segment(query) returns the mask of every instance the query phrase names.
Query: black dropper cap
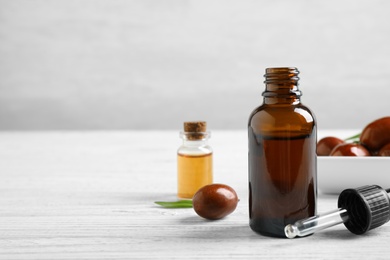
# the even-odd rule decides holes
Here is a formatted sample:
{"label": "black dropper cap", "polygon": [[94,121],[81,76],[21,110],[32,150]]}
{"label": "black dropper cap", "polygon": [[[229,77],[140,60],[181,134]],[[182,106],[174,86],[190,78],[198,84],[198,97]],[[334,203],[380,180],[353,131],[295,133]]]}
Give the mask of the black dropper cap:
{"label": "black dropper cap", "polygon": [[379,186],[375,185],[368,185],[353,189],[345,189],[339,196],[338,203],[338,207],[346,209],[348,213],[349,219],[344,224],[348,230],[355,234],[363,234],[368,231],[384,224],[390,220],[390,201],[388,193],[390,193],[390,189],[385,190]]}

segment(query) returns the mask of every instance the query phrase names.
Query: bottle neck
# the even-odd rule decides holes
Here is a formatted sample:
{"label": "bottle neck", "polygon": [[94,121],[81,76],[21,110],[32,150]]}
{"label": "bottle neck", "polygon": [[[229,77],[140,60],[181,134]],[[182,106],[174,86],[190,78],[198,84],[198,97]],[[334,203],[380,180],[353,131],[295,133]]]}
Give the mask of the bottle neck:
{"label": "bottle neck", "polygon": [[288,105],[297,105],[301,103],[299,97],[289,96],[291,97],[264,97],[263,104],[270,105],[280,104],[283,105],[283,104]]}
{"label": "bottle neck", "polygon": [[208,145],[207,139],[199,140],[189,140],[183,139],[183,145],[189,147],[199,147]]}
{"label": "bottle neck", "polygon": [[264,98],[264,104],[296,104],[300,103],[300,97],[302,94],[298,87],[299,76],[298,78],[299,71],[295,68],[291,67],[284,68],[270,68],[266,69],[265,80],[266,89],[262,94]]}
{"label": "bottle neck", "polygon": [[195,132],[197,133],[191,132],[180,132],[180,137],[181,137],[183,141],[183,145],[190,147],[194,147],[205,146],[207,145],[207,142],[210,137],[210,132]]}

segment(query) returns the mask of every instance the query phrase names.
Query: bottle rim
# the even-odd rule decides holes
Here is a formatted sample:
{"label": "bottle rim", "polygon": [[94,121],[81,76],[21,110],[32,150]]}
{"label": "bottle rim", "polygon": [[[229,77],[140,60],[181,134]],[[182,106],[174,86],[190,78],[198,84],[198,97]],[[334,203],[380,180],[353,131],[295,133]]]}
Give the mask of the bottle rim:
{"label": "bottle rim", "polygon": [[179,137],[180,136],[183,140],[196,141],[200,141],[209,139],[211,137],[211,133],[210,131],[202,132],[190,132],[180,131]]}

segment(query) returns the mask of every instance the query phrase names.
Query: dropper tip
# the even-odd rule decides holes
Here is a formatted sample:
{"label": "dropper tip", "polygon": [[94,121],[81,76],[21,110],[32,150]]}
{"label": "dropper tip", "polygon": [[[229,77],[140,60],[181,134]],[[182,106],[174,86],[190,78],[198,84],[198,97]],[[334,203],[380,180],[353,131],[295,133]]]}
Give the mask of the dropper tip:
{"label": "dropper tip", "polygon": [[291,239],[294,238],[298,235],[298,230],[296,226],[291,224],[288,224],[285,228],[284,230],[285,232],[286,237]]}

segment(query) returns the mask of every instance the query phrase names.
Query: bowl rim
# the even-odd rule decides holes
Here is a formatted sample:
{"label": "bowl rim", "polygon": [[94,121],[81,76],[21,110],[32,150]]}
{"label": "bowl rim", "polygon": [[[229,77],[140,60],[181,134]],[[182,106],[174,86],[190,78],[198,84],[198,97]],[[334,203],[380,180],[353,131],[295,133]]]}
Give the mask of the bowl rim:
{"label": "bowl rim", "polygon": [[386,161],[390,161],[390,156],[317,156],[318,159],[325,160],[347,160],[345,161],[351,160],[349,161],[358,160],[373,160]]}

